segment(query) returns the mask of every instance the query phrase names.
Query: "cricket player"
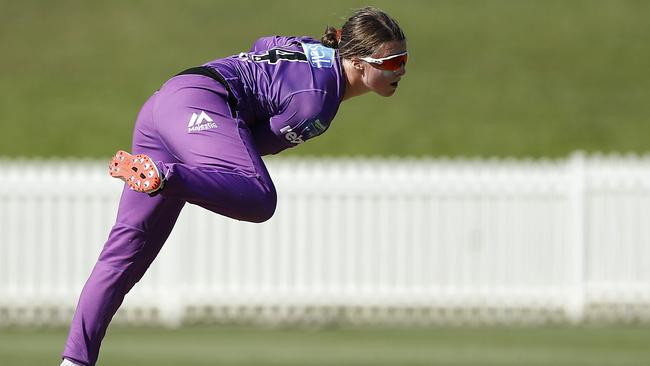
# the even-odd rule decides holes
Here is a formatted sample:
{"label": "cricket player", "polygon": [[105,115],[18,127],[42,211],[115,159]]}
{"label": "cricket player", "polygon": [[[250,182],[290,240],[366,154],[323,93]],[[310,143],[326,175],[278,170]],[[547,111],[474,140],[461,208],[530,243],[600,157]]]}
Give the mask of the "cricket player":
{"label": "cricket player", "polygon": [[109,323],[129,290],[140,280],[162,247],[186,201],[233,219],[259,223],[268,220],[275,211],[277,198],[275,188],[261,157],[296,146],[326,131],[343,101],[371,92],[387,97],[393,95],[406,71],[407,47],[405,36],[396,21],[381,10],[368,7],[357,10],[339,30],[329,26],[320,41],[309,37],[290,37],[272,36],[258,39],[249,51],[216,60],[184,71],[169,80],[144,104],[136,120],[132,144],[132,154],[119,150],[108,166],[110,174],[127,182],[122,195],[115,225],[81,293],[63,354],[63,365],[94,366],[97,361],[101,343]]}

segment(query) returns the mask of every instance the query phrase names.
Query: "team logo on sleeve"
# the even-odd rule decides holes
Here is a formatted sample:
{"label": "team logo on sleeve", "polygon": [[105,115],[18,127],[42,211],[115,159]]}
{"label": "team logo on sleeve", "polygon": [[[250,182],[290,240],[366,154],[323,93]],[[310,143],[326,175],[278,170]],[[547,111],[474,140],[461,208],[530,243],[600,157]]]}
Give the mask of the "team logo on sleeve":
{"label": "team logo on sleeve", "polygon": [[304,141],[301,135],[296,132],[292,130],[291,126],[287,125],[287,126],[283,127],[280,131],[283,135],[285,139],[293,144],[299,144],[304,142]]}
{"label": "team logo on sleeve", "polygon": [[286,140],[295,145],[302,143],[308,139],[317,136],[321,134],[327,129],[329,125],[322,123],[319,119],[315,119],[311,121],[306,123],[301,129],[303,133],[297,133],[289,124],[281,129],[280,130]]}
{"label": "team logo on sleeve", "polygon": [[313,44],[305,43],[301,43],[306,56],[312,67],[319,68],[331,68],[334,64],[335,57],[335,53],[334,49],[326,47],[320,44],[315,43]]}
{"label": "team logo on sleeve", "polygon": [[302,135],[304,139],[308,139],[319,135],[323,133],[328,127],[329,126],[323,123],[318,119],[315,119],[306,126],[304,130]]}

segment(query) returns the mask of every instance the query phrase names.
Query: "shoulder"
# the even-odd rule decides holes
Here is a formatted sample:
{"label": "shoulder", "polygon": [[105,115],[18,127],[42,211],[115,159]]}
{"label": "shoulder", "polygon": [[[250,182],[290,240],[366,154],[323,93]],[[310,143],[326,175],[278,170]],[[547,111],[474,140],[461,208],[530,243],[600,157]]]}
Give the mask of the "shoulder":
{"label": "shoulder", "polygon": [[282,104],[285,108],[291,106],[295,110],[312,110],[321,108],[323,103],[327,97],[327,93],[324,89],[314,88],[312,89],[306,89],[294,91],[284,97]]}
{"label": "shoulder", "polygon": [[306,89],[304,90],[296,91],[286,96],[282,104],[282,108],[285,112],[289,111],[299,117],[304,118],[312,116],[329,116],[333,114],[330,112],[337,110],[340,103],[336,96],[321,89]]}
{"label": "shoulder", "polygon": [[284,47],[299,46],[303,43],[320,43],[311,37],[305,36],[288,36],[272,35],[270,36],[265,36],[257,39],[251,48],[251,52],[255,52],[259,51],[266,50],[276,47]]}

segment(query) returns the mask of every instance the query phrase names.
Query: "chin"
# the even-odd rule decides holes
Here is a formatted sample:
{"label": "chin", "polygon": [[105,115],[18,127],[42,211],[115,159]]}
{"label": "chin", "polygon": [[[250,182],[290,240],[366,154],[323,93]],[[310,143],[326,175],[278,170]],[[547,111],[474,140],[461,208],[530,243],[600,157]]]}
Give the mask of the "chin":
{"label": "chin", "polygon": [[380,94],[381,96],[385,97],[389,97],[394,95],[396,91],[396,87],[395,89],[392,89]]}
{"label": "chin", "polygon": [[378,88],[374,89],[374,92],[378,95],[384,97],[389,97],[395,94],[397,88],[392,86],[388,86],[390,87]]}
{"label": "chin", "polygon": [[375,93],[376,94],[382,97],[388,97],[392,96],[395,92],[395,89],[391,89],[393,90],[376,90]]}

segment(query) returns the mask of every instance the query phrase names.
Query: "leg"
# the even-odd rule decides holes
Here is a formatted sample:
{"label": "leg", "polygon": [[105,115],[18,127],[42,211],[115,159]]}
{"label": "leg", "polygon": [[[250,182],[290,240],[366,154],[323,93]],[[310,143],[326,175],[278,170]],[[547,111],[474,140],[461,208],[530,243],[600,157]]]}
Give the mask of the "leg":
{"label": "leg", "polygon": [[[125,188],[122,194],[116,222],[93,270],[82,291],[70,329],[63,356],[81,365],[91,366],[96,363],[102,339],[113,316],[123,301],[126,294],[142,277],[160,250],[171,231],[184,204],[182,200],[160,197],[150,197],[145,194],[137,193]],[[173,157],[157,143],[150,133],[152,97],[145,105],[138,118],[134,135],[133,150],[138,152],[145,153],[159,160],[173,161]]]}
{"label": "leg", "polygon": [[[83,365],[94,365],[98,357],[100,345],[110,321],[123,301],[125,296],[140,279],[158,254],[169,234],[185,202],[161,197],[152,197],[125,189],[123,193],[117,222],[114,226],[94,268],[82,291],[74,316],[63,356]],[[138,222],[142,217],[149,217],[145,222]]]}
{"label": "leg", "polygon": [[[158,253],[172,228],[186,200],[228,217],[255,222],[265,221],[274,213],[276,201],[276,192],[265,166],[255,149],[249,129],[244,122],[232,117],[226,102],[226,91],[220,84],[204,76],[188,76],[174,78],[146,103],[138,117],[134,138],[133,152],[146,154],[156,161],[168,183],[158,196],[154,197],[124,189],[117,221],[94,269],[81,294],[63,356],[85,366],[93,366],[97,359],[100,345],[110,321],[122,302],[126,294],[143,275]],[[216,125],[204,130],[188,131],[188,123],[197,118],[193,114],[206,112]]]}
{"label": "leg", "polygon": [[[232,116],[226,101],[227,93],[222,85],[205,76],[185,75],[171,80],[158,96],[153,111],[156,128],[164,145],[178,161],[172,162],[158,162],[159,169],[163,172],[166,182],[160,194],[164,197],[184,200],[225,216],[246,221],[261,222],[269,219],[274,213],[277,199],[274,185],[264,164],[255,147],[250,130],[244,121]],[[206,129],[190,129],[203,121]]]}

